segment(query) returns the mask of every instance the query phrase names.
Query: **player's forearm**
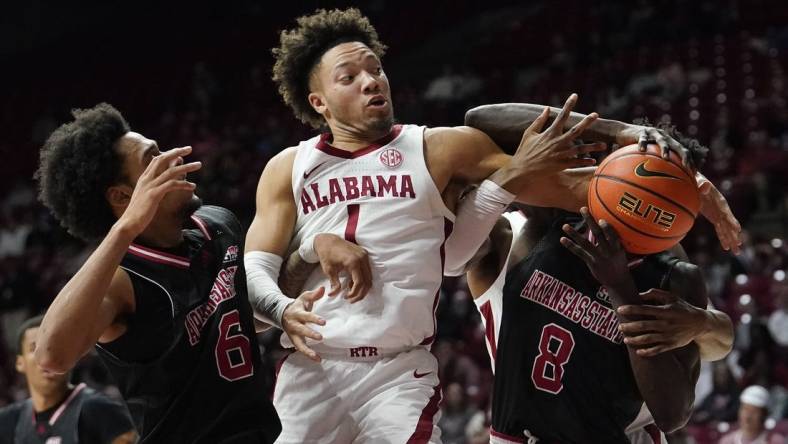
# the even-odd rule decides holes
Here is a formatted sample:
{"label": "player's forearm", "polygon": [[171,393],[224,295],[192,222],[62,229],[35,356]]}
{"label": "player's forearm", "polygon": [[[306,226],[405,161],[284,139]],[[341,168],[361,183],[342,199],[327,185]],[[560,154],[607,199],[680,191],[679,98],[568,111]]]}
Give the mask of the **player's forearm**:
{"label": "player's forearm", "polygon": [[68,282],[58,294],[47,311],[40,328],[35,354],[35,358],[39,365],[47,369],[58,372],[64,372],[71,368],[98,339],[96,324],[101,303],[108,291],[115,273],[133,238],[132,235],[116,224],[79,270]]}
{"label": "player's forearm", "polygon": [[[525,130],[542,113],[544,105],[521,103],[503,103],[499,104],[482,105],[467,111],[465,117],[465,125],[479,129],[487,134],[501,147],[515,148],[519,143]],[[636,127],[634,125],[612,120],[599,118],[586,129],[579,137],[584,140],[612,143],[617,142],[622,131]],[[572,112],[565,124],[564,130],[568,130],[582,120],[586,115],[580,113]],[[560,112],[560,108],[550,107],[550,118],[554,119]]]}
{"label": "player's forearm", "polygon": [[557,174],[548,176],[531,181],[517,196],[516,201],[526,204],[541,207],[558,208],[573,212],[579,212],[580,208],[588,205],[587,197],[590,180],[596,167],[587,167],[561,171]]}
{"label": "player's forearm", "polygon": [[732,322],[726,314],[717,310],[711,309],[706,310],[705,332],[694,339],[695,344],[698,346],[700,357],[703,361],[716,361],[722,359],[728,355],[732,348],[734,334]]}
{"label": "player's forearm", "polygon": [[[686,355],[697,353],[695,344],[690,344],[685,348],[660,354],[652,357],[641,357],[636,353],[637,347],[627,346],[628,354],[638,389],[652,414],[658,427],[664,432],[669,433],[685,425],[689,418],[694,400],[694,392],[695,378],[689,365],[683,361]],[[610,299],[620,323],[636,321],[646,319],[642,316],[627,316],[618,314],[618,308],[622,305],[637,305],[644,304],[631,277],[618,284],[607,288]]]}
{"label": "player's forearm", "polygon": [[279,279],[279,286],[284,294],[292,298],[296,298],[301,292],[306,281],[315,269],[318,267],[319,263],[310,263],[304,260],[296,250],[289,256],[284,268],[281,271]]}

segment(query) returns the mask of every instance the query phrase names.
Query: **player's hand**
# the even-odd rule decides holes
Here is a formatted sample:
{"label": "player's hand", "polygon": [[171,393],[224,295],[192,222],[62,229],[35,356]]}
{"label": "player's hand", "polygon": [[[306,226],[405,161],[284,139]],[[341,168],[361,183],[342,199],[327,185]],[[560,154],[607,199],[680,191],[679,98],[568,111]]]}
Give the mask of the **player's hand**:
{"label": "player's hand", "polygon": [[[346,298],[351,303],[358,302],[364,298],[372,286],[372,275],[369,258],[367,251],[359,246],[340,237],[329,233],[323,233],[316,236],[314,242],[314,248],[320,260],[320,264],[324,273],[330,280],[331,288],[328,294],[331,297],[338,295],[344,289]],[[341,273],[346,275],[344,285],[340,278]]]}
{"label": "player's hand", "polygon": [[617,311],[619,315],[630,317],[645,317],[646,319],[619,324],[619,329],[624,335],[624,341],[628,346],[636,348],[636,352],[639,356],[648,357],[686,346],[704,333],[707,317],[705,310],[694,306],[668,292],[657,289],[651,289],[640,295],[643,301],[658,305],[624,305],[619,307]]}
{"label": "player's hand", "polygon": [[714,226],[718,238],[723,249],[727,251],[731,251],[735,254],[739,254],[742,243],[741,233],[742,229],[740,224],[732,212],[725,198],[722,194],[706,177],[699,173],[695,173],[700,193],[700,213]]}
{"label": "player's hand", "polygon": [[665,131],[659,128],[637,125],[629,125],[616,136],[617,142],[620,146],[625,146],[637,143],[641,152],[646,152],[649,144],[655,143],[660,147],[660,151],[663,158],[668,159],[671,151],[676,152],[679,156],[684,167],[690,169],[694,169],[693,161],[690,151],[671,136]]}
{"label": "player's hand", "polygon": [[304,292],[289,305],[286,308],[282,316],[282,328],[288,336],[296,349],[313,361],[320,362],[321,358],[315,351],[308,347],[306,339],[309,338],[318,341],[322,341],[322,335],[308,327],[307,324],[325,325],[325,320],[312,312],[314,302],[320,299],[325,294],[325,287],[321,287],[316,290]]}
{"label": "player's hand", "polygon": [[577,94],[571,94],[564,106],[553,122],[546,130],[542,130],[549,117],[550,108],[546,107],[542,113],[524,132],[519,145],[509,164],[509,168],[517,170],[530,177],[540,177],[555,173],[565,169],[595,165],[595,159],[577,157],[583,154],[606,150],[606,145],[602,143],[579,145],[574,144],[575,139],[598,118],[598,113],[589,114],[568,131],[564,132],[564,127],[578,98]]}
{"label": "player's hand", "polygon": [[183,157],[189,154],[193,148],[187,146],[167,151],[153,158],[137,181],[128,205],[122,216],[118,220],[117,225],[134,238],[149,225],[157,211],[158,205],[167,193],[177,190],[194,190],[197,185],[186,180],[186,175],[201,169],[201,162],[184,163]]}
{"label": "player's hand", "polygon": [[614,288],[626,278],[631,279],[627,263],[626,251],[621,244],[616,232],[606,221],[600,220],[599,224],[593,220],[587,207],[582,207],[580,211],[596,242],[596,245],[567,224],[563,225],[562,229],[567,236],[560,239],[561,244],[585,262],[591,272],[598,282],[605,286]]}

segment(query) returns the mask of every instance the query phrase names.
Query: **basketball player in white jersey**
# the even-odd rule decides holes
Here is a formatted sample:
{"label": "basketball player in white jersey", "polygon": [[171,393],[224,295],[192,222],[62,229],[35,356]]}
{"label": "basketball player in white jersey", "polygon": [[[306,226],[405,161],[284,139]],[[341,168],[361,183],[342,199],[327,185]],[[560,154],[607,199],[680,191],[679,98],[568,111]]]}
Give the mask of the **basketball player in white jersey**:
{"label": "basketball player in white jersey", "polygon": [[[577,98],[574,94],[550,127],[541,133],[549,114],[546,109],[524,134],[515,157],[506,156],[484,133],[467,127],[430,129],[412,125],[394,125],[390,89],[379,59],[384,49],[370,23],[355,9],[321,12],[298,19],[299,28],[283,32],[273,76],[285,101],[300,119],[317,127],[326,125],[331,131],[282,152],[267,164],[258,186],[257,213],[247,237],[245,261],[252,304],[264,321],[284,329],[283,345],[304,352],[290,355],[281,366],[273,398],[285,430],[277,442],[440,442],[436,419],[440,394],[436,361],[427,348],[435,336],[434,314],[444,263],[443,245],[453,226],[452,195],[470,183],[478,183],[498,169],[505,190],[532,204],[575,208],[584,199],[588,170],[562,171],[593,164],[577,155],[602,149],[599,145],[572,146],[572,141],[597,118],[592,113],[564,134],[565,123]],[[284,255],[301,248],[304,257],[320,264],[331,278],[332,295],[340,292],[336,272],[346,270],[346,299],[322,297],[329,278],[314,272],[305,286],[311,289],[292,302],[276,285]],[[345,241],[358,244],[358,250],[346,249]],[[371,268],[364,268],[367,254]]]}

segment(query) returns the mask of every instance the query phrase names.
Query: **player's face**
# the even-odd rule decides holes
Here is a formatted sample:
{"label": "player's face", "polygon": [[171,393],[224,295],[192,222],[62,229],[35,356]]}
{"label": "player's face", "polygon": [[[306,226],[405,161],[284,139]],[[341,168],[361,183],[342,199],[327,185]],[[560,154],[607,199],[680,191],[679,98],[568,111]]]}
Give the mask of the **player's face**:
{"label": "player's face", "polygon": [[739,421],[741,429],[749,433],[756,434],[760,432],[763,426],[764,416],[764,409],[748,404],[741,404],[739,411]]}
{"label": "player's face", "polygon": [[380,60],[367,46],[359,42],[349,42],[335,46],[323,55],[311,78],[309,100],[316,111],[323,115],[331,128],[344,127],[353,132],[365,135],[379,136],[387,134],[393,124],[393,111],[389,83]]}
{"label": "player's face", "polygon": [[[153,158],[161,153],[156,141],[147,138],[139,133],[129,132],[121,138],[118,144],[118,148],[124,158],[124,175],[123,182],[130,184],[135,184]],[[173,216],[184,219],[193,213],[200,205],[201,201],[191,190],[176,190],[166,194],[159,205],[154,221],[171,219]],[[127,192],[133,192],[133,187],[129,186]]]}
{"label": "player's face", "polygon": [[69,374],[58,374],[43,369],[34,361],[34,357],[39,327],[34,327],[25,331],[22,343],[22,353],[17,356],[16,365],[16,370],[25,375],[29,385],[30,389],[44,395],[48,395],[53,394],[60,390],[66,390]]}

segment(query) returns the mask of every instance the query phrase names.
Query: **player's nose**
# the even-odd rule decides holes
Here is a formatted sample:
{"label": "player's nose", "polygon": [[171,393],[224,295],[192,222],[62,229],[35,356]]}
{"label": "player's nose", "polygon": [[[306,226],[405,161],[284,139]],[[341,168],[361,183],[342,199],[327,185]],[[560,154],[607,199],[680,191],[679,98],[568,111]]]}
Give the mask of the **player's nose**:
{"label": "player's nose", "polygon": [[362,71],[363,78],[362,82],[363,88],[363,92],[366,94],[375,93],[379,93],[381,89],[381,82],[377,77],[366,71]]}

